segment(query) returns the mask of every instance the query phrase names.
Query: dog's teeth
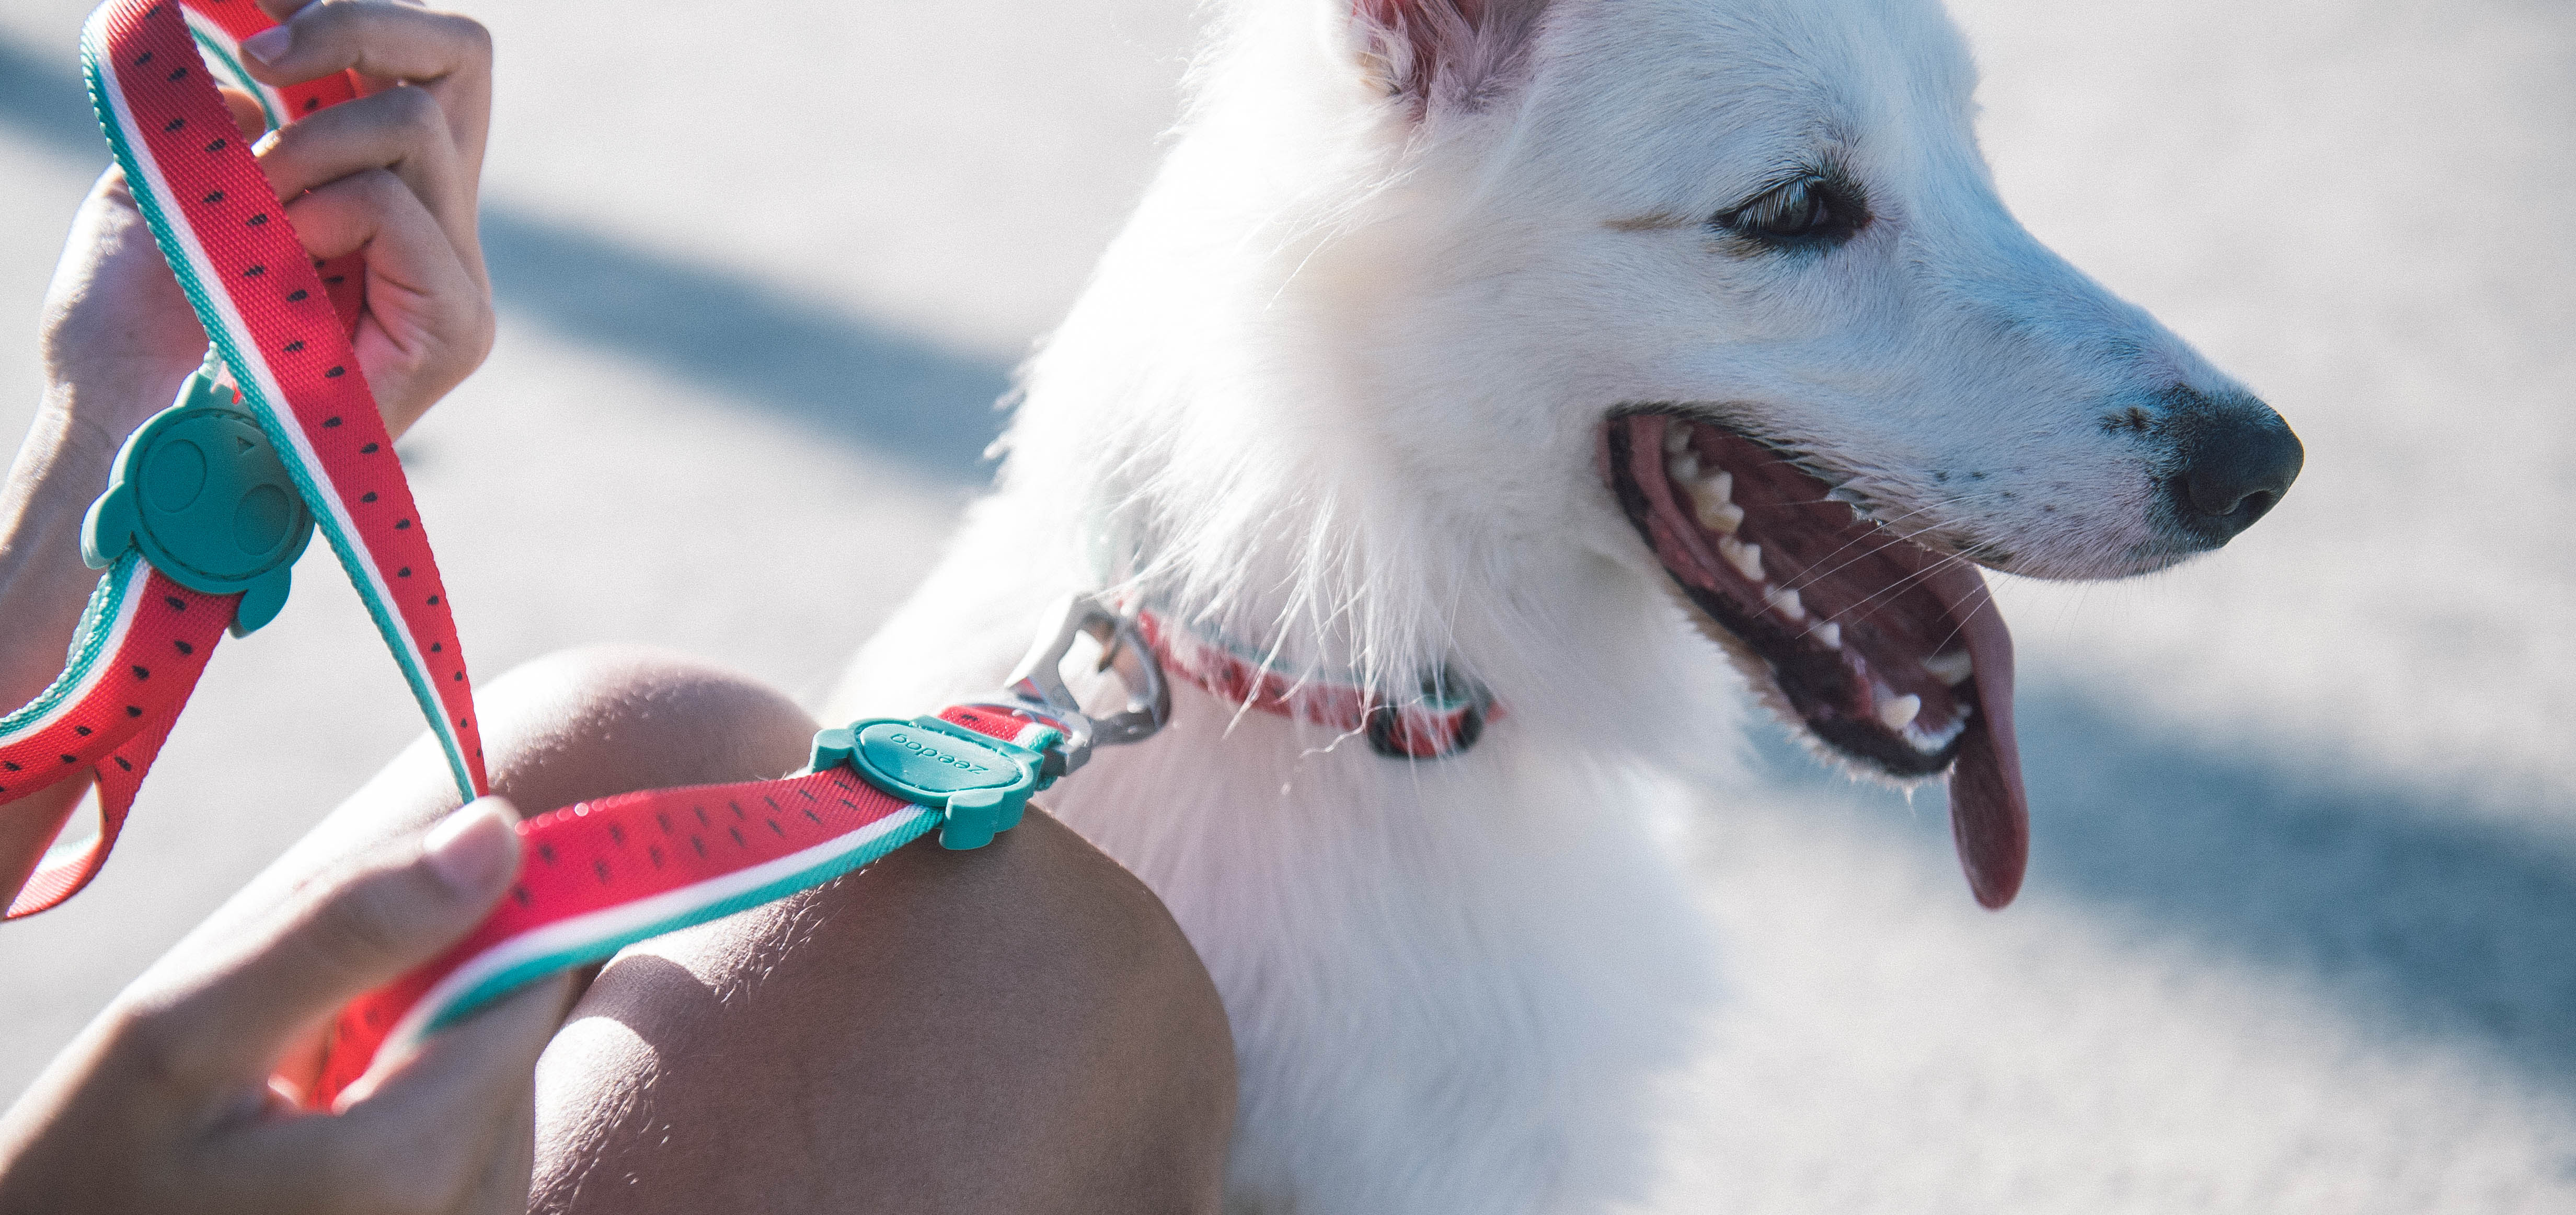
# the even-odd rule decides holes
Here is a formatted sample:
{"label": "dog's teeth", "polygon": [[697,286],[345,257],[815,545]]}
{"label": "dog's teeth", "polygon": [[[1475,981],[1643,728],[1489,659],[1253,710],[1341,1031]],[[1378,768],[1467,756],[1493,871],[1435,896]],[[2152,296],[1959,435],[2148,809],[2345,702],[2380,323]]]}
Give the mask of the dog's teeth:
{"label": "dog's teeth", "polygon": [[1803,620],[1806,615],[1799,590],[1766,587],[1764,591],[1764,602],[1793,622]]}
{"label": "dog's teeth", "polygon": [[1818,624],[1809,633],[1829,649],[1838,650],[1842,649],[1841,632],[1838,622],[1829,621]]}
{"label": "dog's teeth", "polygon": [[1946,686],[1955,687],[1967,680],[1973,674],[1973,658],[1971,652],[1964,650],[1957,650],[1931,656],[1922,660],[1920,665]]}
{"label": "dog's teeth", "polygon": [[1701,473],[1696,454],[1686,451],[1667,457],[1667,473],[1672,480],[1688,485],[1694,485]]}
{"label": "dog's teeth", "polygon": [[1914,721],[1921,708],[1921,700],[1918,695],[1909,694],[1901,696],[1879,698],[1875,706],[1876,715],[1883,726],[1892,732],[1901,732]]}
{"label": "dog's teeth", "polygon": [[1665,426],[1662,442],[1664,451],[1669,454],[1679,454],[1690,446],[1692,432],[1687,424],[1676,421],[1668,421]]}
{"label": "dog's teeth", "polygon": [[1760,545],[1742,543],[1731,536],[1720,537],[1718,544],[1719,554],[1732,566],[1747,579],[1758,583],[1763,580]]}
{"label": "dog's teeth", "polygon": [[1731,502],[1733,478],[1730,472],[1721,469],[1708,472],[1686,482],[1698,520],[1704,528],[1732,535],[1739,529],[1744,517],[1744,511]]}

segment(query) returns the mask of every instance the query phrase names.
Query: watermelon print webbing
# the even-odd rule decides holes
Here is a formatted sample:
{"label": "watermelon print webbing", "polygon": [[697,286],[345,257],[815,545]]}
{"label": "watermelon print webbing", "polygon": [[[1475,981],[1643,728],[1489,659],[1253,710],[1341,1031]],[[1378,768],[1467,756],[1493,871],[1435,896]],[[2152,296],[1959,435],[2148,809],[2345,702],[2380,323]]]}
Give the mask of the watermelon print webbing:
{"label": "watermelon print webbing", "polygon": [[[469,678],[426,531],[350,342],[362,306],[363,264],[355,255],[322,263],[308,257],[220,95],[202,47],[235,83],[251,90],[272,117],[311,112],[357,95],[346,73],[281,90],[258,85],[238,71],[238,40],[274,24],[247,0],[116,0],[93,13],[83,32],[84,73],[102,129],[153,236],[212,343],[214,356],[273,448],[370,612],[441,745],[461,796],[477,797],[487,789]],[[11,919],[57,905],[94,876],[121,827],[133,794],[238,599],[191,591],[129,554],[116,558],[76,636],[65,673],[33,702],[0,720],[0,805],[92,772],[98,781],[99,832],[86,846],[55,848],[10,903]],[[141,670],[166,672],[146,687]]]}
{"label": "watermelon print webbing", "polygon": [[[109,0],[85,26],[82,52],[93,103],[140,210],[214,347],[208,368],[181,399],[247,410],[367,606],[438,738],[462,798],[482,796],[487,784],[469,682],[438,569],[400,466],[350,344],[363,302],[359,259],[309,259],[212,81],[216,73],[254,94],[273,126],[357,95],[349,75],[278,89],[257,84],[239,69],[239,41],[273,24],[247,0]],[[974,848],[1017,820],[1028,794],[1082,763],[1095,734],[1052,670],[1077,632],[1127,627],[1079,596],[1030,661],[1044,676],[1020,676],[992,702],[953,706],[934,719],[865,722],[817,737],[815,771],[771,781],[637,792],[573,805],[519,823],[524,858],[517,883],[483,924],[439,958],[349,1006],[335,1023],[325,1068],[308,1099],[326,1107],[390,1044],[404,1054],[438,1029],[536,978],[607,957],[626,945],[806,889],[871,862],[936,827],[947,847]],[[283,596],[254,563],[249,582],[224,583],[166,545],[107,527],[130,469],[159,459],[147,436],[118,458],[118,488],[92,510],[86,545],[108,570],[78,628],[64,674],[28,705],[0,719],[0,806],[92,772],[100,795],[100,832],[84,846],[55,849],[9,908],[12,918],[58,904],[89,881],[115,840],[139,784],[226,626],[255,627]],[[1147,651],[1150,722],[1109,721],[1108,741],[1133,742],[1160,726],[1169,704]],[[148,500],[172,484],[146,478],[134,494]],[[244,454],[256,448],[244,424],[232,432]],[[179,582],[251,588],[220,595]],[[284,503],[283,484],[263,481],[259,490]],[[878,746],[893,747],[893,760],[865,759]],[[189,505],[203,480],[174,492]]]}
{"label": "watermelon print webbing", "polygon": [[[349,339],[358,304],[356,266],[318,266],[308,257],[196,52],[200,37],[237,56],[238,40],[272,24],[249,0],[190,0],[202,19],[193,32],[175,0],[121,0],[98,9],[83,31],[84,62],[93,101],[111,146],[158,243],[243,398],[280,454],[419,701],[464,796],[478,796],[487,789],[463,655],[424,527]],[[356,96],[354,84],[346,75],[275,92],[289,108],[307,112]],[[334,286],[347,305],[347,317],[334,304]]]}

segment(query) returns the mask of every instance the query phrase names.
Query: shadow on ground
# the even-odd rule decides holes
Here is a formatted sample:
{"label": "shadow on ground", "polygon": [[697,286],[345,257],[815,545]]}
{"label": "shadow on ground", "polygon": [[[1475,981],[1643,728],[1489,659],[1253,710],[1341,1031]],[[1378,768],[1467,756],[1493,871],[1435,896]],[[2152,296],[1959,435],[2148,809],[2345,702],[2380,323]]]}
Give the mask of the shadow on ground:
{"label": "shadow on ground", "polygon": [[[2167,737],[2075,689],[2042,685],[2021,688],[2015,704],[2033,814],[2032,891],[2071,895],[2139,934],[2308,976],[2365,1021],[2396,1037],[2434,1036],[2482,1047],[2544,1085],[2576,1096],[2576,868],[2564,853],[2523,832],[2469,819],[2453,808]],[[1946,816],[1908,811],[1894,795],[1842,784],[1773,729],[1762,748],[1778,778],[1801,785],[1829,783],[1947,853]]]}
{"label": "shadow on ground", "polygon": [[[1001,429],[995,403],[1008,387],[1007,369],[720,269],[693,264],[505,206],[486,206],[482,228],[497,304],[509,314],[685,381],[783,415],[821,438],[861,446],[945,482],[978,484],[990,475],[982,454]],[[106,164],[106,154],[78,72],[67,62],[0,40],[0,124],[58,151]]]}
{"label": "shadow on ground", "polygon": [[[2079,692],[2033,686],[2019,702],[2036,826],[2034,886],[2072,894],[2147,932],[2310,975],[2396,1035],[2432,1034],[2484,1045],[2543,1083],[2576,1093],[2576,871],[2537,842],[2422,803],[2163,738]],[[705,268],[505,208],[491,209],[485,227],[497,291],[506,310],[566,336],[793,419],[823,440],[863,445],[952,483],[981,479],[980,453],[999,428],[991,404],[1007,385],[1003,369],[716,269]],[[105,159],[75,71],[0,39],[0,124],[69,154]],[[1769,746],[1784,779],[1832,781],[1782,739]],[[1947,841],[1940,815],[1909,818]]]}

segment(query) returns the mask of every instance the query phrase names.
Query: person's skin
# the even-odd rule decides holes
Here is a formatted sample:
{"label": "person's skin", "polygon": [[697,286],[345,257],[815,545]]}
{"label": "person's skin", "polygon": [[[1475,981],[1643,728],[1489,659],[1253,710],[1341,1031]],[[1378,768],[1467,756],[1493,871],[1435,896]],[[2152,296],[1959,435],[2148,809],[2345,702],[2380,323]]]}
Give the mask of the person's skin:
{"label": "person's skin", "polygon": [[[318,257],[366,250],[366,310],[354,340],[361,371],[396,435],[481,364],[493,338],[494,318],[476,227],[475,205],[490,110],[491,46],[484,28],[468,18],[380,0],[260,0],[263,9],[288,23],[286,45],[248,46],[247,67],[260,80],[287,85],[355,67],[371,86],[366,95],[294,123],[258,148],[258,158],[305,246]],[[97,575],[81,562],[79,525],[126,436],[170,401],[206,351],[206,338],[151,239],[119,172],[111,168],[83,203],[48,292],[38,335],[46,388],[37,418],[0,494],[0,665],[0,708],[26,704],[53,678]],[[86,787],[74,780],[14,804],[0,818],[0,888],[15,891]]]}
{"label": "person's skin", "polygon": [[[1235,1100],[1232,1040],[1212,981],[1164,908],[1132,875],[1040,811],[984,849],[959,854],[916,843],[869,869],[789,900],[630,949],[592,982],[530,1084],[526,1055],[569,989],[551,980],[442,1039],[408,1069],[369,1079],[338,1114],[298,1111],[260,1083],[310,1074],[321,1010],[470,925],[468,885],[437,886],[421,841],[457,804],[442,762],[425,737],[173,952],[168,961],[116,1002],[0,1125],[0,1210],[244,1209],[646,1211],[1215,1211]],[[294,12],[292,46],[252,70],[281,84],[347,65],[409,81],[295,124],[261,158],[300,232],[317,255],[367,249],[370,315],[358,341],[362,369],[397,434],[480,362],[494,324],[472,218],[489,96],[490,42],[472,21],[387,2],[262,0],[275,13]],[[125,434],[168,402],[205,343],[113,173],[84,205],[46,304],[44,408],[0,496],[0,705],[24,703],[51,678],[96,574],[79,564],[77,528]],[[632,789],[777,776],[802,764],[816,723],[786,698],[738,676],[663,654],[597,651],[540,661],[477,690],[493,790],[533,812]],[[14,887],[81,790],[67,786],[47,805],[0,810],[0,882]],[[382,891],[403,889],[421,903],[387,921]],[[335,918],[361,942],[327,962]]]}
{"label": "person's skin", "polygon": [[427,832],[355,858],[229,933],[198,933],[121,994],[0,1120],[0,1215],[77,1211],[93,1215],[406,1212],[515,1213],[524,1209],[531,1161],[524,1132],[529,1070],[558,1022],[566,992],[563,979],[537,984],[431,1041],[415,1058],[370,1072],[327,1113],[303,1109],[300,1090],[273,1074],[345,1002],[429,959],[469,931],[506,891],[520,861],[514,814],[500,799],[484,799]]}

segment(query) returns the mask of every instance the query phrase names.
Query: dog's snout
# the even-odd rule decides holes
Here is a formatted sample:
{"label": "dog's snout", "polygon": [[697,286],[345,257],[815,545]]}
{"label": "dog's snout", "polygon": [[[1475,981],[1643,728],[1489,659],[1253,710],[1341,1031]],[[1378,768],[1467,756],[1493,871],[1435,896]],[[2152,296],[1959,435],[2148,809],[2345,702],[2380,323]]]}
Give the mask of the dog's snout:
{"label": "dog's snout", "polygon": [[2213,545],[2222,544],[2257,521],[2279,501],[2302,470],[2304,447],[2282,417],[2250,396],[2215,402],[2192,393],[2193,404],[2173,417],[2176,431],[2175,470],[2167,485],[2173,505],[2186,527]]}

